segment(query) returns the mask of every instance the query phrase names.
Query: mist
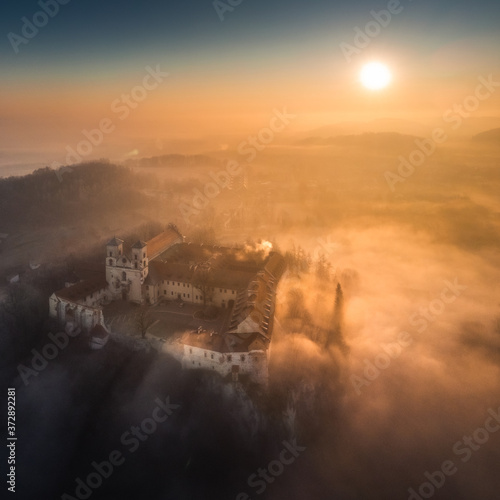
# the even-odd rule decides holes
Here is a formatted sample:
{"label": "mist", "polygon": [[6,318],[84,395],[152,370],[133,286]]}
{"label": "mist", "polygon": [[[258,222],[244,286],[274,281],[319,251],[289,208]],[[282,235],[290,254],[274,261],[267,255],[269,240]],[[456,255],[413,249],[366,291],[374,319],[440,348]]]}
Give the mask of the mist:
{"label": "mist", "polygon": [[[492,162],[475,157],[478,146],[447,146],[393,193],[382,176],[395,156],[385,148],[356,153],[346,146],[272,147],[245,171],[247,187],[240,192],[223,187],[207,206],[187,222],[172,210],[158,220],[158,203],[177,206],[210,182],[214,165],[224,165],[223,158],[208,166],[194,164],[176,173],[175,180],[181,188],[174,200],[167,194],[176,166],[122,167],[125,176],[142,176],[135,195],[151,199],[134,229],[127,224],[135,208],[122,202],[128,190],[108,204],[106,220],[121,220],[131,237],[150,238],[168,218],[182,226],[189,240],[226,245],[240,244],[244,251],[264,258],[271,249],[284,255],[288,269],[278,288],[268,388],[236,386],[204,371],[185,372],[169,354],[116,339],[102,352],[87,354],[82,338],[77,338],[45,369],[24,384],[15,363],[30,364],[30,350],[19,348],[6,358],[5,374],[18,391],[20,476],[31,478],[20,491],[22,498],[75,496],[77,478],[84,479],[92,470],[92,462],[106,460],[114,450],[120,450],[126,460],[92,494],[93,498],[236,498],[409,498],[413,491],[423,499],[432,487],[436,498],[495,498],[499,487],[494,471],[498,451],[498,435],[476,433],[498,406],[500,348],[498,288],[499,277],[497,203],[492,194],[499,180]],[[86,236],[62,251],[42,237],[45,264],[70,251],[72,268],[77,271],[92,261],[97,268],[109,223],[90,214],[76,224],[87,228]],[[132,453],[121,441],[123,434],[152,414],[156,398],[167,398],[179,408]],[[285,442],[297,445],[297,456],[277,477],[259,478],[258,472],[279,458]],[[65,190],[79,177],[80,193],[86,184],[84,164],[64,174]],[[440,471],[447,460],[454,463],[442,486],[433,486],[427,475]],[[95,165],[92,176],[106,175],[107,165]],[[45,324],[31,346],[43,346]],[[6,332],[5,349],[13,349],[18,344]],[[336,310],[338,284],[342,290],[341,315]],[[59,186],[56,176],[49,171],[42,174]],[[467,436],[477,436],[480,444],[463,442]],[[437,176],[447,180],[446,186],[431,182]],[[460,150],[463,165],[452,162]],[[40,234],[52,232],[48,221]],[[81,203],[93,205],[93,194]],[[20,329],[7,321],[12,334]],[[230,216],[240,206],[240,218]],[[150,189],[163,183],[166,189]],[[440,474],[431,477],[440,484]],[[488,149],[497,158],[497,149]]]}

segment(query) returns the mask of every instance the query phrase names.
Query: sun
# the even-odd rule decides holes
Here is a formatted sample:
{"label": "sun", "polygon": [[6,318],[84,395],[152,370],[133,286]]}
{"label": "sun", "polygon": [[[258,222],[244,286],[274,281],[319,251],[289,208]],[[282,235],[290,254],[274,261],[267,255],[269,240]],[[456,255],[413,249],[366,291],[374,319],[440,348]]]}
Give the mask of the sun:
{"label": "sun", "polygon": [[377,62],[372,62],[367,64],[362,68],[360,76],[360,80],[363,85],[367,88],[371,90],[379,90],[384,88],[391,82],[392,76],[387,66],[381,63]]}

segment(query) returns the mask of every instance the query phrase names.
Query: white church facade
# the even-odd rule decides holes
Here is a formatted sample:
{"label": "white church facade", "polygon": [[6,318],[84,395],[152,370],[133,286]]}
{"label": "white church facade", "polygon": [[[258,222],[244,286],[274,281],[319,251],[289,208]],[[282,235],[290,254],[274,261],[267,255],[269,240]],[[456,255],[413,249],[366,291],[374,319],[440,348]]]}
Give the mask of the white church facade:
{"label": "white church facade", "polygon": [[207,369],[236,380],[242,375],[259,384],[266,384],[267,378],[277,287],[285,268],[284,257],[272,251],[264,258],[249,257],[245,250],[185,243],[182,236],[175,226],[169,225],[168,229],[147,242],[138,241],[126,251],[123,240],[114,237],[106,244],[105,277],[83,281],[53,293],[49,299],[50,315],[61,323],[81,328],[86,333],[97,327],[104,327],[103,305],[116,300],[153,305],[163,300],[184,302],[206,306],[214,306],[226,310],[224,323],[220,330],[208,332],[199,328],[183,333],[181,340],[183,350],[181,362],[184,369]]}
{"label": "white church facade", "polygon": [[124,241],[115,237],[106,244],[105,277],[101,278],[85,280],[55,292],[51,296],[49,300],[49,315],[63,324],[71,321],[76,326],[87,332],[97,325],[105,326],[102,310],[103,305],[115,300],[124,300],[141,304],[145,302],[143,281],[147,278],[149,260],[153,259],[174,245],[182,242],[183,238],[175,226],[170,225],[166,230],[147,242],[139,241],[133,245],[128,256],[124,252]]}

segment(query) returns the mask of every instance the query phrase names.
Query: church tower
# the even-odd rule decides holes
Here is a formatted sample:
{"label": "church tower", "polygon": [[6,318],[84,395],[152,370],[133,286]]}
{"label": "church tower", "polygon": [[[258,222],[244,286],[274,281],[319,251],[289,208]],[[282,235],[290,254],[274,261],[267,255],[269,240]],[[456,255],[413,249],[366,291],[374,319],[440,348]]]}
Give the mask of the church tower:
{"label": "church tower", "polygon": [[123,254],[123,245],[124,241],[115,237],[113,239],[108,242],[106,246],[107,258],[111,258],[116,259]]}
{"label": "church tower", "polygon": [[142,274],[143,279],[147,278],[148,270],[148,261],[147,244],[143,241],[139,240],[139,241],[135,243],[132,247],[132,263],[135,269],[140,269],[144,271]]}
{"label": "church tower", "polygon": [[105,262],[106,276],[106,280],[113,298],[117,298],[120,290],[119,284],[117,284],[117,266],[119,263],[118,259],[123,258],[123,245],[124,241],[115,237],[106,244],[106,258]]}

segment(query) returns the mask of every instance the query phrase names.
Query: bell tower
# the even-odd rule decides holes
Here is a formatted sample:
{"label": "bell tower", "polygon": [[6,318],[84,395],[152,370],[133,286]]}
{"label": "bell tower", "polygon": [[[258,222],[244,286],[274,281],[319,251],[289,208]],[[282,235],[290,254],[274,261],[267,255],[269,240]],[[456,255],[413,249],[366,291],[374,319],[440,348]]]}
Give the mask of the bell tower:
{"label": "bell tower", "polygon": [[120,256],[123,255],[123,245],[124,241],[115,237],[107,243],[106,248],[106,258],[109,259],[109,258],[116,259]]}
{"label": "bell tower", "polygon": [[147,244],[143,241],[139,240],[132,247],[132,264],[135,269],[142,269],[146,270],[147,275],[148,259],[147,248]]}

